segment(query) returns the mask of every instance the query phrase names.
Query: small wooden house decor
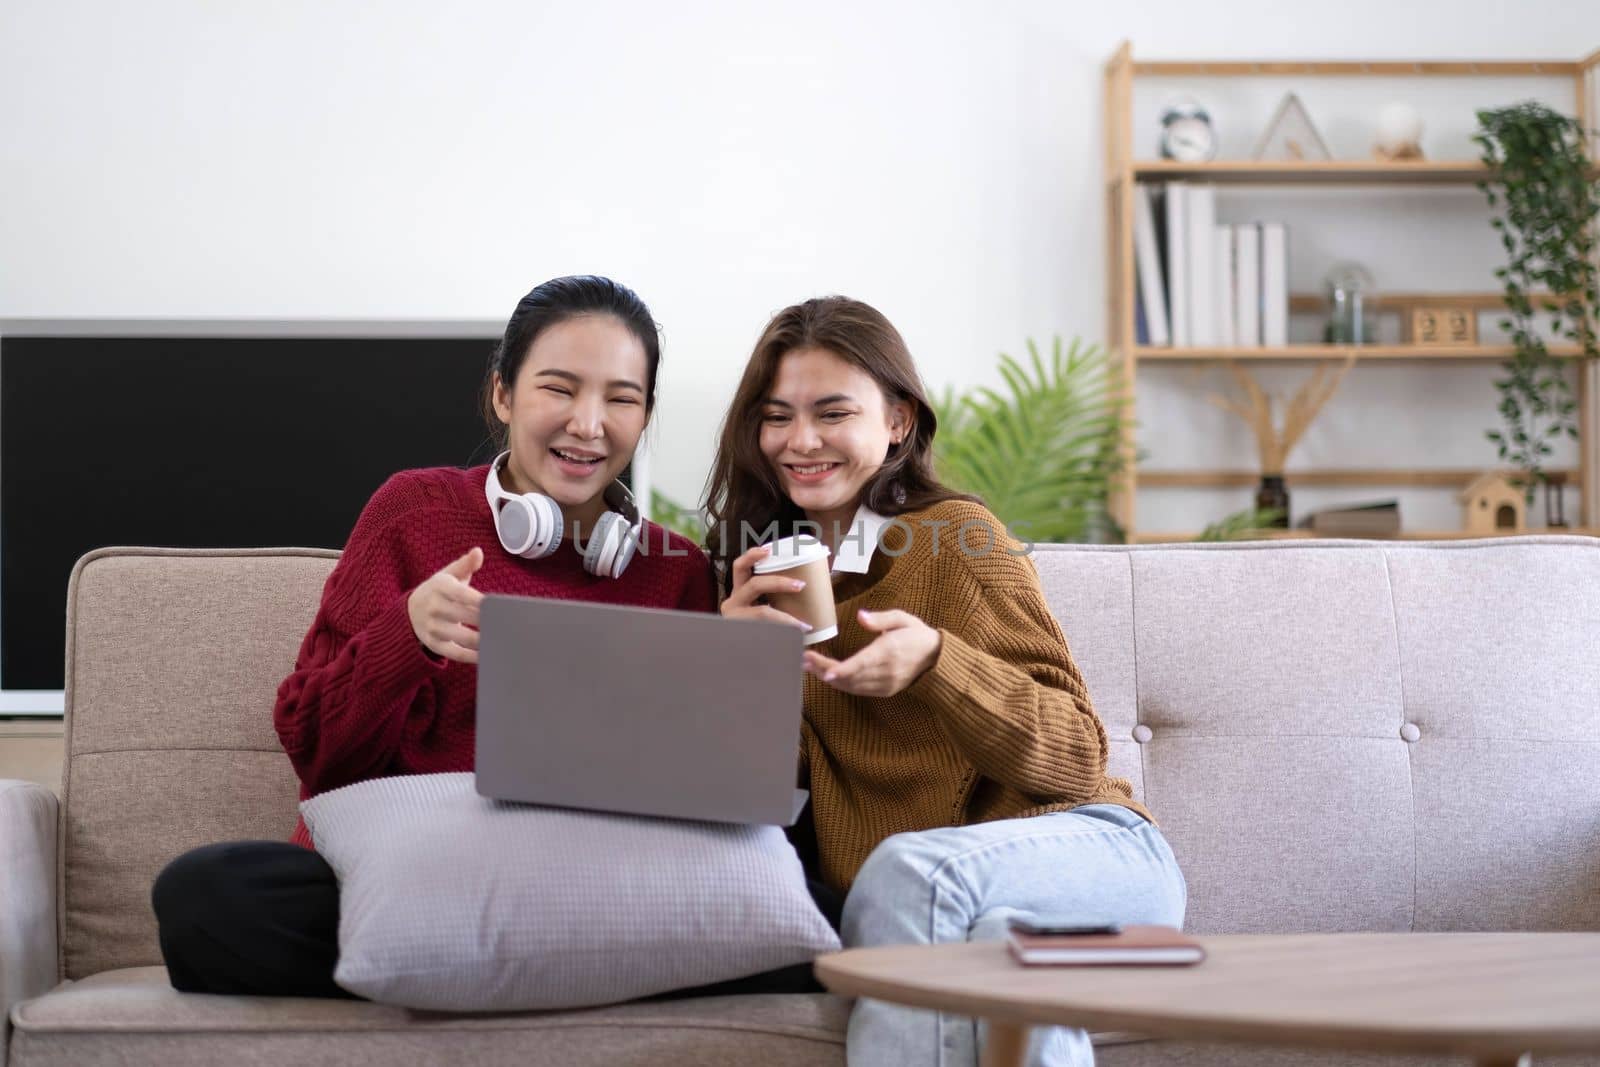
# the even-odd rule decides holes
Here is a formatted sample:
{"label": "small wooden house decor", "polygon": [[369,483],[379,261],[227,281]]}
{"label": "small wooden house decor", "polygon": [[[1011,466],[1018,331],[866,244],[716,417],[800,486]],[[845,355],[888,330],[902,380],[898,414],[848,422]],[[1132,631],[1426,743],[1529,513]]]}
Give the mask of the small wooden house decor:
{"label": "small wooden house decor", "polygon": [[1526,499],[1523,491],[1513,483],[1507,475],[1491,470],[1479,476],[1457,495],[1463,506],[1463,530],[1469,534],[1488,535],[1526,532]]}

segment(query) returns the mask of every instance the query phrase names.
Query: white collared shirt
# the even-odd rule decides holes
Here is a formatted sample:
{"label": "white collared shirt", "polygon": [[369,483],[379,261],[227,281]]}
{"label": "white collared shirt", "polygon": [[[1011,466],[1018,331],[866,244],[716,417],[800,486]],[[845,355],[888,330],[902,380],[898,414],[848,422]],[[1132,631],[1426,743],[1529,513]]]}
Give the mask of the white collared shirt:
{"label": "white collared shirt", "polygon": [[845,573],[864,574],[868,572],[872,558],[878,548],[884,528],[890,523],[890,519],[872,510],[863,503],[859,506],[834,555],[831,572],[835,574]]}

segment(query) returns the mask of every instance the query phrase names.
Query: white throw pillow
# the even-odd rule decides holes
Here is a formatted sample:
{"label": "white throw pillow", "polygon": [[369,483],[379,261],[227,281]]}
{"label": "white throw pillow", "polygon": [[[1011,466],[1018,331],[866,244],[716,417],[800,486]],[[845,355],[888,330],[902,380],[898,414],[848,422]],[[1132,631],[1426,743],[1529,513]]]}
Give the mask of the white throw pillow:
{"label": "white throw pillow", "polygon": [[841,946],[811,899],[798,858],[780,828],[669,820],[500,803],[478,796],[470,772],[377,779],[328,792],[300,805],[318,850],[337,874],[341,890],[337,984],[371,1000],[424,1009],[466,1011],[560,1009],[616,1002],[800,963]]}

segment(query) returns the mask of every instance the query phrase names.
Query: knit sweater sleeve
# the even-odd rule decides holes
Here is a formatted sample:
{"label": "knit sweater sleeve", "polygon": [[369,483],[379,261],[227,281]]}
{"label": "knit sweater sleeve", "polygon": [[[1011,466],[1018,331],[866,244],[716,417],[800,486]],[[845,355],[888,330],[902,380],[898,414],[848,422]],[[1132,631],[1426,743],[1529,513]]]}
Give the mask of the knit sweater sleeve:
{"label": "knit sweater sleeve", "polygon": [[1102,786],[1107,766],[1108,740],[1062,633],[1048,607],[1031,560],[997,550],[984,558],[949,553],[940,569],[957,595],[947,602],[956,607],[941,627],[942,644],[937,660],[907,691],[933,709],[946,733],[979,774],[1044,803],[1086,800]]}
{"label": "knit sweater sleeve", "polygon": [[320,607],[299,651],[294,669],[279,687],[273,717],[278,735],[307,792],[314,794],[382,774],[401,749],[410,717],[432,715],[435,695],[431,683],[448,665],[427,655],[411,628],[407,597],[424,575],[414,575],[406,529],[427,521],[428,500],[396,475],[377,492],[361,514],[338,564],[326,583]]}

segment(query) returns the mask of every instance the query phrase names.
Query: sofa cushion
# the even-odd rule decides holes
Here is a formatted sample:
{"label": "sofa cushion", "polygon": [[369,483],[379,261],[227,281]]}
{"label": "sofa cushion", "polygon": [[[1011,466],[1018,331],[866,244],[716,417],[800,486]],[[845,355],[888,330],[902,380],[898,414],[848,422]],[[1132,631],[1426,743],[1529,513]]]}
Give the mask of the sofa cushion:
{"label": "sofa cushion", "polygon": [[65,977],[161,961],[149,893],[154,877],[173,857],[200,845],[231,839],[287,839],[294,827],[298,782],[273,730],[271,712],[277,686],[289,672],[338,553],[313,549],[210,549],[106,548],[85,555],[74,569],[67,596],[66,745],[62,795],[60,943]]}
{"label": "sofa cushion", "polygon": [[1414,930],[1600,930],[1600,755],[1600,540],[1585,538],[1563,546],[1518,539],[1423,552],[1389,553],[1400,649],[1415,808],[1416,888]]}
{"label": "sofa cushion", "polygon": [[429,1014],[369,1002],[181,994],[173,990],[162,967],[111,970],[65,986],[16,1008],[12,1067],[138,1067],[142,1065],[338,1065],[386,1067],[401,1064],[478,1067],[605,1064],[662,1067],[759,1063],[764,1067],[842,1067],[848,1000],[824,994],[713,997],[627,1005],[576,1012],[510,1015]]}
{"label": "sofa cushion", "polygon": [[313,839],[340,881],[339,959],[334,978],[342,987],[377,1001],[425,1009],[467,1011],[569,1008],[612,1003],[803,963],[839,947],[838,938],[813,902],[795,850],[779,827],[694,822],[500,803],[478,795],[470,772],[382,778],[323,793],[301,805]]}
{"label": "sofa cushion", "polygon": [[1198,933],[1600,928],[1600,895],[1593,892],[1600,777],[1588,771],[1600,751],[1600,539],[1574,537],[1530,537],[1442,543],[1317,540],[1160,546],[1039,546],[1035,556],[1045,590],[1107,724],[1113,771],[1129,774],[1172,846],[1189,884],[1188,929]]}

